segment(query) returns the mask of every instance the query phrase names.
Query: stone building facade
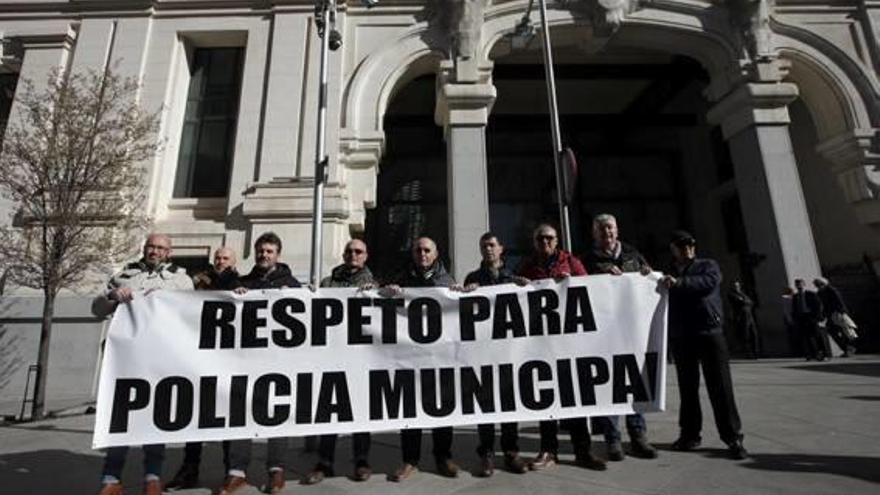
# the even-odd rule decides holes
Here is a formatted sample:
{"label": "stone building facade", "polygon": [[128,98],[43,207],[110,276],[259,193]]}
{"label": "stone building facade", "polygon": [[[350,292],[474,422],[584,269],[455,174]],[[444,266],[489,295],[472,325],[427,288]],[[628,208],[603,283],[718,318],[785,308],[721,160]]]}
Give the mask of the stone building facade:
{"label": "stone building facade", "polygon": [[[873,0],[560,0],[548,2],[548,18],[556,57],[564,138],[580,158],[574,249],[587,248],[590,215],[605,211],[618,215],[623,237],[642,248],[659,268],[665,261],[665,233],[678,226],[694,230],[702,251],[719,259],[729,279],[742,278],[755,292],[765,348],[779,355],[788,350],[779,294],[792,280],[836,272],[864,307],[862,319],[870,321],[880,247],[880,3]],[[531,2],[527,0],[383,0],[371,9],[351,0],[340,5],[335,25],[344,44],[329,56],[329,179],[326,191],[324,271],[334,264],[349,236],[363,236],[372,244],[374,263],[388,268],[414,234],[425,233],[437,238],[458,279],[478,262],[477,237],[490,228],[502,233],[514,258],[527,249],[527,233],[537,222],[554,218],[552,164],[539,39],[514,35]],[[171,234],[178,259],[189,267],[204,263],[212,250],[224,244],[241,253],[243,269],[250,268],[252,240],[266,229],[275,231],[286,241],[283,257],[300,276],[308,274],[316,124],[319,42],[314,25],[314,2],[297,0],[0,0],[0,99],[3,120],[16,118],[14,84],[25,77],[39,83],[53,66],[69,71],[100,67],[109,49],[119,72],[139,78],[141,104],[161,111],[164,149],[150,166],[148,208],[159,230]],[[61,300],[49,374],[49,408],[73,404],[92,393],[101,332],[83,297],[71,296]],[[1,311],[0,414],[17,413],[28,365],[36,353],[39,301],[7,285]],[[15,205],[0,205],[4,223]]]}

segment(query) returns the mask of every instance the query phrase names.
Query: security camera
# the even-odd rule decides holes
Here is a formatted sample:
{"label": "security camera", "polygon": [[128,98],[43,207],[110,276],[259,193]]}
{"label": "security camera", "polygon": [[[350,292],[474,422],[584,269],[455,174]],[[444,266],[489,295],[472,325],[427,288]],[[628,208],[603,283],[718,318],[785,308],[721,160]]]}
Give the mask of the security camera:
{"label": "security camera", "polygon": [[328,46],[331,51],[336,51],[341,47],[343,43],[341,34],[336,29],[332,29],[329,34]]}

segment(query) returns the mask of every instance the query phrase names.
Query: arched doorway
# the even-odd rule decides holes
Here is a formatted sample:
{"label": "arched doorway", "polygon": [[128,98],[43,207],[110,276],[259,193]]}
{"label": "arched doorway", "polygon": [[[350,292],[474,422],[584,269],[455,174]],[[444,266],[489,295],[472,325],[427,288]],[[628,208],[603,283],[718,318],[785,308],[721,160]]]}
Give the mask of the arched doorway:
{"label": "arched doorway", "polygon": [[417,236],[426,235],[436,240],[443,260],[448,263],[448,240],[446,170],[446,152],[442,129],[434,123],[435,79],[434,73],[414,78],[394,96],[385,114],[383,124],[386,141],[385,153],[379,165],[376,206],[367,212],[365,238],[370,248],[370,266],[380,279],[393,275],[407,260],[412,242]]}
{"label": "arched doorway", "polygon": [[[697,235],[702,253],[719,261],[725,273],[725,290],[736,278],[753,288],[752,264],[755,258],[748,248],[730,154],[718,127],[706,121],[711,104],[703,97],[710,79],[700,64],[691,58],[651,50],[619,49],[589,54],[571,45],[555,48],[558,95],[564,144],[574,149],[579,163],[578,183],[571,212],[573,251],[581,254],[591,247],[591,217],[602,212],[617,216],[622,239],[638,247],[657,270],[669,267],[668,237],[672,229],[685,228]],[[494,59],[493,82],[499,92],[487,129],[488,175],[491,225],[508,243],[509,262],[516,263],[530,248],[530,229],[543,220],[558,224],[553,163],[543,64],[537,52],[514,52]],[[739,342],[730,324],[731,342]]]}

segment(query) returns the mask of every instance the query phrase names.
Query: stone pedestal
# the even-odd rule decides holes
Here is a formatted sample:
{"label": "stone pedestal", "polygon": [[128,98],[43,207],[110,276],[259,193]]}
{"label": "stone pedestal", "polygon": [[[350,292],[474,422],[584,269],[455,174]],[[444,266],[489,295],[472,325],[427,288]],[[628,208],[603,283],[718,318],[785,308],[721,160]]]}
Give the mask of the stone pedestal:
{"label": "stone pedestal", "polygon": [[788,129],[789,119],[787,105],[798,96],[797,86],[787,83],[748,83],[739,87],[709,111],[709,121],[721,124],[724,136],[729,142],[750,251],[761,259],[754,270],[756,290],[759,301],[757,316],[765,349],[770,353],[787,351],[786,330],[783,323],[782,291],[785,286],[792,286],[795,277],[810,281],[821,272]]}

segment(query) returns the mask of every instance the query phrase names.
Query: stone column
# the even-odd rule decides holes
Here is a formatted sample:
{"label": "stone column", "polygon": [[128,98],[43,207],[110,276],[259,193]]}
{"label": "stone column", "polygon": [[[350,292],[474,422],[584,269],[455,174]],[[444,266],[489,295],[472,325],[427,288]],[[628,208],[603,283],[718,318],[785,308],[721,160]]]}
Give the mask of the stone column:
{"label": "stone column", "polygon": [[763,258],[754,269],[756,291],[759,301],[757,316],[766,352],[779,353],[787,351],[781,295],[784,287],[793,285],[795,277],[810,281],[821,272],[788,128],[789,120],[787,105],[799,96],[797,87],[790,83],[744,83],[724,98],[708,113],[709,120],[722,126],[723,135],[729,143],[750,251]]}
{"label": "stone column", "polygon": [[460,82],[461,76],[453,83],[453,76],[456,72],[452,61],[442,62],[438,81],[435,120],[444,127],[447,146],[447,178],[450,255],[452,262],[451,270],[457,281],[462,282],[467,273],[479,265],[480,258],[478,244],[479,237],[489,229],[489,213],[485,132],[489,113],[496,97],[496,91],[490,80],[491,62],[480,66],[478,75],[473,82]]}

